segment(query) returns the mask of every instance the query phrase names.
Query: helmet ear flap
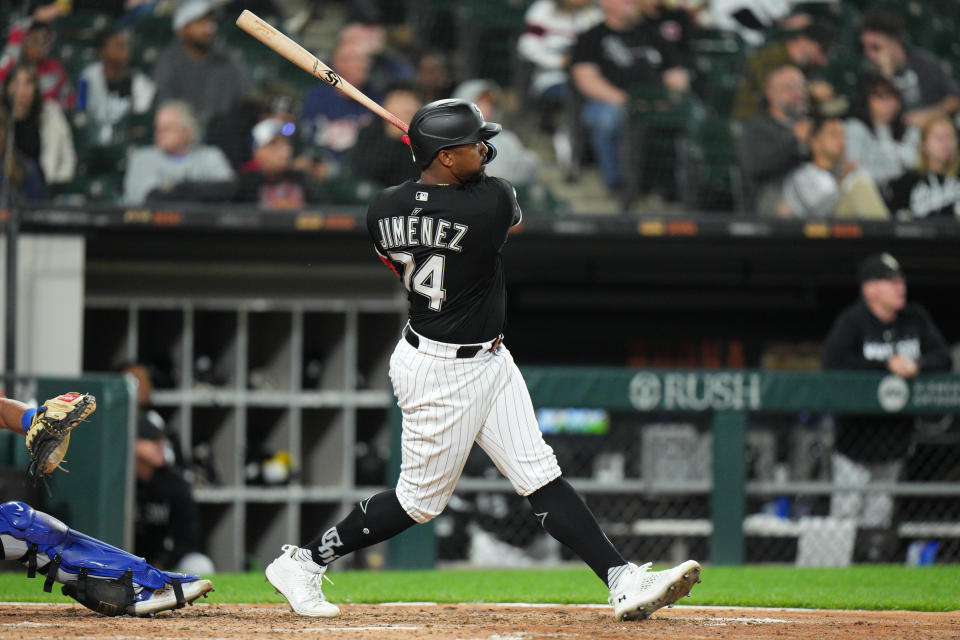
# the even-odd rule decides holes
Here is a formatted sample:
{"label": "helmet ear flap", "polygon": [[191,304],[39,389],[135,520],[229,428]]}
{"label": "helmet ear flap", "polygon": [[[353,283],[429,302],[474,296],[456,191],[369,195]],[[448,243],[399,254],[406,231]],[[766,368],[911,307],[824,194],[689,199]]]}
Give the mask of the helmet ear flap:
{"label": "helmet ear flap", "polygon": [[486,146],[488,150],[484,157],[483,164],[489,164],[497,155],[497,149],[493,144],[488,141],[484,141]]}

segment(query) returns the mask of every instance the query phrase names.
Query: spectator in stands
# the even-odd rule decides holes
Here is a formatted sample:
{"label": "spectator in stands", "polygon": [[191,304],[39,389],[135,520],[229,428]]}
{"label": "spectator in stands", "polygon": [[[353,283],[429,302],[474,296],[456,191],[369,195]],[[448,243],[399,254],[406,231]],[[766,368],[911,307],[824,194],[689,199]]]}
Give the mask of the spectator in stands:
{"label": "spectator in stands", "polygon": [[184,0],[177,7],[173,15],[173,30],[179,36],[159,54],[154,71],[154,81],[156,85],[156,105],[173,99],[184,100],[192,106],[202,131],[214,114],[225,111],[253,87],[244,70],[225,53],[214,47],[217,25],[212,15],[217,3],[212,0]]}
{"label": "spectator in stands", "polygon": [[762,111],[763,106],[762,101],[767,79],[773,71],[787,64],[803,70],[808,82],[808,95],[819,104],[827,103],[835,97],[833,87],[823,80],[815,80],[812,75],[827,65],[828,59],[828,52],[833,40],[833,30],[823,23],[812,23],[806,27],[791,34],[786,40],[769,43],[755,52],[747,61],[747,67],[737,89],[731,112],[732,117],[737,120],[745,121]]}
{"label": "spectator in stands", "polygon": [[78,110],[85,111],[98,131],[95,138],[99,144],[111,143],[119,134],[117,127],[128,115],[148,112],[152,107],[155,91],[154,83],[141,72],[130,68],[130,35],[125,29],[114,26],[106,28],[97,38],[97,49],[99,60],[84,69],[78,82],[77,101]]}
{"label": "spectator in stands", "polygon": [[293,168],[293,147],[291,137],[295,131],[295,123],[271,118],[258,122],[251,131],[253,157],[241,167],[236,200],[243,202],[255,203],[262,209],[297,209],[322,200],[319,187],[304,173]]}
{"label": "spectator in stands", "polygon": [[182,101],[169,101],[162,104],[157,111],[155,121],[154,146],[138,149],[130,157],[124,181],[124,201],[136,205],[152,201],[180,200],[221,201],[231,199],[234,189],[234,173],[222,152],[216,147],[193,144],[197,137],[198,126],[190,105]]}
{"label": "spectator in stands", "polygon": [[[392,186],[408,180],[416,180],[421,172],[413,162],[409,146],[401,140],[402,132],[392,125],[379,118],[375,119],[360,131],[357,144],[350,154],[350,166],[355,177],[371,180],[383,186]],[[413,116],[422,104],[420,98],[411,84],[396,84],[387,91],[383,107],[405,122],[410,122]]]}
{"label": "spectator in stands", "polygon": [[[901,267],[892,255],[885,253],[868,257],[859,267],[861,298],[839,315],[825,340],[822,356],[822,368],[830,369],[886,372],[901,378],[912,378],[921,372],[948,371],[951,365],[950,351],[943,337],[924,308],[916,303],[906,303],[907,290]],[[836,417],[832,472],[834,484],[861,485],[896,482],[910,449],[914,426],[913,416],[881,415],[847,415]],[[886,492],[866,491],[836,491],[831,498],[831,516],[843,518],[856,518],[860,526],[866,528],[864,559],[872,562],[893,560],[890,556],[895,512],[893,496]]]}
{"label": "spectator in stands", "polygon": [[570,53],[578,35],[592,28],[603,21],[603,12],[588,0],[536,0],[525,13],[525,31],[518,40],[518,54],[533,65],[533,72],[530,79],[532,94],[547,101],[562,104],[566,98],[568,78],[567,68],[570,61]]}
{"label": "spectator in stands", "polygon": [[[485,167],[486,175],[505,178],[517,185],[526,185],[536,182],[540,166],[540,162],[536,152],[526,148],[521,140],[514,132],[504,128],[493,143],[497,150],[497,156]],[[503,102],[503,92],[497,84],[491,81],[476,79],[462,83],[454,92],[452,97],[474,103],[478,106],[484,119],[488,121],[503,121],[499,110]]]}
{"label": "spectator in stands", "polygon": [[600,164],[605,184],[611,191],[620,192],[625,182],[621,171],[620,144],[626,131],[626,109],[631,89],[640,86],[662,86],[671,91],[683,92],[689,89],[689,73],[675,63],[671,49],[661,39],[654,37],[641,25],[639,6],[635,0],[603,0],[604,22],[580,35],[574,47],[571,59],[571,77],[576,88],[585,98],[582,120],[590,132],[594,152]]}
{"label": "spectator in stands", "polygon": [[68,75],[61,62],[50,55],[50,48],[54,40],[54,33],[48,21],[33,18],[14,25],[9,34],[7,43],[0,61],[0,81],[5,82],[9,74],[17,63],[29,64],[35,67],[41,96],[45,99],[58,102],[62,108],[67,109],[74,107],[74,99]]}
{"label": "spectator in stands", "polygon": [[890,80],[878,74],[870,74],[862,79],[859,93],[850,118],[845,123],[847,142],[847,158],[868,172],[882,189],[890,182],[903,175],[907,170],[917,165],[917,149],[920,138],[920,129],[906,124],[903,119],[903,107],[899,92]]}
{"label": "spectator in stands", "polygon": [[[40,171],[35,162],[15,148],[5,167],[0,166],[0,189],[2,189],[5,182],[9,177],[11,201],[16,202],[27,200],[44,200],[47,196],[46,188]],[[6,149],[7,128],[9,123],[7,107],[0,103],[0,150]]]}
{"label": "spectator in stands", "polygon": [[942,115],[952,115],[960,109],[960,88],[957,83],[945,70],[940,60],[930,52],[907,44],[903,22],[897,15],[883,12],[876,12],[865,15],[861,24],[860,39],[865,55],[868,68],[879,73],[893,82],[900,93],[906,113],[903,117],[908,124],[921,127],[931,118]]}
{"label": "spectator in stands", "polygon": [[799,29],[808,25],[810,20],[808,15],[801,13],[792,13],[794,5],[801,4],[799,0],[708,0],[709,13],[713,23],[718,29],[735,30],[751,47],[758,47],[763,44],[768,33],[774,28]]}
{"label": "spectator in stands", "polygon": [[416,66],[416,77],[415,82],[417,90],[425,104],[441,99],[449,98],[453,88],[448,57],[442,50],[426,50],[418,56]]}
{"label": "spectator in stands", "polygon": [[875,218],[884,219],[889,217],[889,212],[871,176],[846,159],[844,126],[841,117],[815,117],[811,128],[810,143],[811,159],[792,171],[784,181],[783,198],[776,213],[781,217],[820,218],[834,217]]}
{"label": "spectator in stands", "polygon": [[44,180],[48,185],[72,180],[75,173],[77,160],[70,128],[62,109],[56,101],[43,99],[39,92],[36,67],[29,63],[15,65],[8,75],[4,84],[3,98],[16,123],[14,141],[17,149],[40,167]]}
{"label": "spectator in stands", "polygon": [[809,156],[809,146],[813,124],[808,115],[806,82],[801,71],[795,67],[787,65],[774,70],[767,79],[766,89],[767,111],[752,118],[745,123],[738,144],[738,153],[743,174],[746,205],[767,214],[776,212],[781,199],[783,180],[789,172],[804,162]]}
{"label": "spectator in stands", "polygon": [[258,122],[271,118],[293,123],[297,122],[300,109],[300,96],[293,88],[279,81],[270,80],[239,100],[226,112],[214,116],[208,124],[205,138],[207,143],[217,146],[224,152],[233,167],[238,170],[244,164],[252,158],[253,152],[249,133]]}
{"label": "spectator in stands", "polygon": [[[315,162],[327,159],[336,161],[346,151],[355,146],[359,131],[375,117],[367,108],[325,83],[321,83],[305,96],[300,122],[305,143],[312,148]],[[379,104],[383,97],[372,91],[367,82],[371,61],[368,51],[353,41],[342,41],[337,44],[331,60],[331,66],[343,79],[359,89]]]}
{"label": "spectator in stands", "polygon": [[393,83],[399,81],[412,81],[415,75],[415,70],[411,63],[402,57],[391,53],[387,47],[387,32],[385,27],[378,19],[376,15],[367,12],[363,20],[346,24],[339,33],[339,37],[342,42],[355,43],[370,56],[371,62],[367,80],[368,88],[380,95],[385,95],[385,90]]}
{"label": "spectator in stands", "polygon": [[537,114],[540,127],[551,133],[555,156],[562,167],[569,167],[572,158],[573,146],[568,128],[560,126],[559,120],[565,114],[569,91],[569,66],[571,50],[578,36],[603,21],[603,12],[589,0],[538,0],[530,6],[525,15],[525,31],[518,39],[518,54],[530,64],[529,86],[520,90],[525,92],[524,97],[533,100],[522,100],[520,109],[532,109]]}
{"label": "spectator in stands", "polygon": [[921,132],[918,166],[891,183],[889,193],[889,207],[897,217],[906,219],[949,218],[960,218],[960,179],[957,174],[960,167],[957,131],[949,118],[941,116],[929,121]]}

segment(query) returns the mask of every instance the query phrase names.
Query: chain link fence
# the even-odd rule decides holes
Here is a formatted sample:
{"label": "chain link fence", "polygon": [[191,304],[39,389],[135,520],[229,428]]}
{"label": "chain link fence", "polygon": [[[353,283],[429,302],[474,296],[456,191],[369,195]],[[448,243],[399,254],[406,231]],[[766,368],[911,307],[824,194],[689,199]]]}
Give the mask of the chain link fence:
{"label": "chain link fence", "polygon": [[[808,414],[750,413],[746,449],[746,516],[743,523],[746,562],[841,566],[853,563],[948,563],[960,561],[960,424],[950,416],[833,416]],[[539,415],[547,441],[554,449],[566,477],[577,487],[615,545],[630,560],[676,562],[689,557],[710,560],[713,439],[710,414],[649,414],[598,410],[567,412],[540,408]],[[464,562],[478,566],[518,566],[575,560],[570,551],[554,542],[540,527],[525,498],[516,496],[478,446],[470,457],[457,495],[437,524],[439,561]]]}

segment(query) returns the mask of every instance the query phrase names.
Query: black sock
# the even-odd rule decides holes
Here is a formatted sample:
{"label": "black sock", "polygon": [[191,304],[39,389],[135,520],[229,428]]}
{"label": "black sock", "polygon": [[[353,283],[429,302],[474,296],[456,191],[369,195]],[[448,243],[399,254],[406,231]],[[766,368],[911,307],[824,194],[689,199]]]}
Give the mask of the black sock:
{"label": "black sock", "polygon": [[607,585],[609,568],[626,564],[626,562],[601,529],[594,516],[583,500],[566,480],[560,477],[529,495],[528,499],[543,527],[553,537],[570,548],[587,563],[603,582]]}
{"label": "black sock", "polygon": [[318,538],[302,546],[310,550],[314,562],[320,565],[326,565],[345,555],[388,539],[400,533],[416,523],[401,506],[394,490],[389,490],[377,494],[361,502],[340,522],[326,531]]}

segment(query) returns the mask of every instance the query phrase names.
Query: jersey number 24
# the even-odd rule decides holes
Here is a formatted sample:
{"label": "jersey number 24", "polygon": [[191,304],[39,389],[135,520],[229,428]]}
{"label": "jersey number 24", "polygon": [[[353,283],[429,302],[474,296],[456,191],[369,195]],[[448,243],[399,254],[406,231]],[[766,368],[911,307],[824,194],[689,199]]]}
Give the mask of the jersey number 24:
{"label": "jersey number 24", "polygon": [[389,252],[389,256],[393,261],[403,265],[403,283],[407,290],[423,295],[430,300],[429,306],[431,310],[439,312],[446,294],[443,284],[445,257],[440,254],[432,254],[418,269],[412,254],[407,252]]}

